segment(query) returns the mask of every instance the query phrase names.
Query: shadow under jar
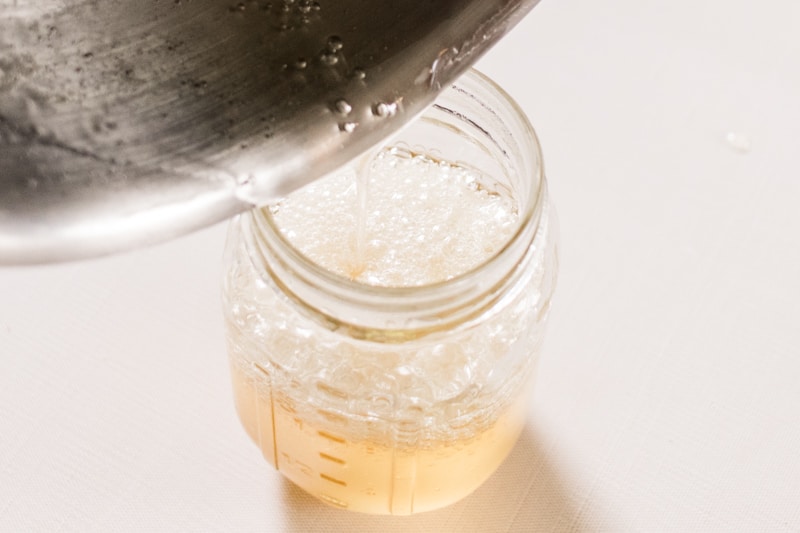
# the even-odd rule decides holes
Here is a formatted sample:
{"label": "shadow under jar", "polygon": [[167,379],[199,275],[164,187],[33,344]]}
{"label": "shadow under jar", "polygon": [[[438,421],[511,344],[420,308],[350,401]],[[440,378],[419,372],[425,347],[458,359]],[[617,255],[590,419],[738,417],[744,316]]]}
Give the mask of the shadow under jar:
{"label": "shadow under jar", "polygon": [[470,494],[496,470],[513,447],[525,423],[527,404],[557,272],[554,214],[548,200],[539,144],[528,120],[508,95],[483,75],[472,71],[442,93],[436,103],[380,150],[359,163],[316,182],[275,205],[245,213],[232,222],[228,238],[223,295],[227,338],[237,412],[245,429],[274,467],[298,486],[330,505],[359,512],[402,515],[442,508]]}

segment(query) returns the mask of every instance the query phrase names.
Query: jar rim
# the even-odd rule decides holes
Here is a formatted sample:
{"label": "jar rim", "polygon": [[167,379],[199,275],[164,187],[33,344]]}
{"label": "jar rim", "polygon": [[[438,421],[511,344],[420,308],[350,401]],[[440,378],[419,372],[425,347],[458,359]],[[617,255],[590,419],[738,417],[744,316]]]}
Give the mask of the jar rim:
{"label": "jar rim", "polygon": [[451,86],[458,104],[477,106],[502,130],[495,136],[457,109],[450,109],[435,103],[434,107],[478,129],[483,137],[493,143],[492,151],[500,150],[500,156],[527,185],[519,196],[519,221],[513,233],[497,251],[475,266],[447,279],[423,285],[395,286],[371,285],[352,280],[326,269],[298,250],[279,229],[268,206],[242,214],[242,223],[247,227],[245,244],[258,258],[257,271],[289,301],[330,329],[347,329],[351,337],[380,342],[403,342],[486,318],[504,306],[498,305],[525,274],[525,267],[537,251],[533,241],[541,232],[547,198],[547,187],[539,141],[526,115],[508,94],[489,78],[473,69],[461,77]]}
{"label": "jar rim", "polygon": [[471,285],[487,270],[504,260],[530,232],[530,227],[534,226],[533,236],[537,233],[546,194],[546,184],[541,147],[538,137],[526,114],[509,94],[486,75],[472,68],[452,84],[451,88],[475,100],[488,111],[495,113],[493,109],[474,95],[476,91],[492,95],[504,106],[522,129],[525,140],[534,151],[535,168],[526,170],[537,187],[530,187],[529,199],[513,234],[500,248],[487,258],[471,268],[449,278],[427,284],[403,286],[372,285],[356,281],[331,271],[315,262],[297,249],[279,229],[268,207],[254,209],[250,213],[261,233],[268,232],[272,238],[271,242],[292,263],[294,268],[300,267],[309,276],[323,281],[337,288],[339,295],[346,294],[359,301],[367,301],[389,297],[396,304],[405,299],[415,301],[447,292],[453,287]]}

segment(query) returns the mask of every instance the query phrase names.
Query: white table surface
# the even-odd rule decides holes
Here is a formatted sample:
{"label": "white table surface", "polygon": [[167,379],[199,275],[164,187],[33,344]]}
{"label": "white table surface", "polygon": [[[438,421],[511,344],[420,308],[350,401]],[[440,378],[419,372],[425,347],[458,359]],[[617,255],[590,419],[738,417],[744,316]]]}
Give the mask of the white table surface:
{"label": "white table surface", "polygon": [[409,518],[371,517],[329,509],[289,485],[263,461],[240,427],[232,407],[219,304],[220,258],[225,232],[222,224],[168,244],[105,259],[52,267],[0,269],[0,531],[408,532],[661,531],[800,531],[800,113],[800,3],[792,0],[678,0],[669,2],[546,0],[479,64],[520,102],[539,132],[561,224],[561,277],[528,426],[511,457],[493,478],[467,500],[444,510]]}

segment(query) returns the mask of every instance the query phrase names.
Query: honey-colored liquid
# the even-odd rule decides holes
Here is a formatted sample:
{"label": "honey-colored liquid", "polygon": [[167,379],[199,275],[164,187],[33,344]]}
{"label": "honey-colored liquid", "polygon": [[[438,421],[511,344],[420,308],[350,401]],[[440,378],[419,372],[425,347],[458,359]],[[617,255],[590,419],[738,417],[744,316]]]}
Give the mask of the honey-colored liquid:
{"label": "honey-colored liquid", "polygon": [[[242,424],[270,463],[295,484],[333,507],[375,514],[408,514],[441,508],[470,494],[494,472],[512,449],[524,424],[529,377],[535,360],[538,287],[527,283],[491,317],[453,334],[446,331],[414,342],[391,345],[358,341],[317,326],[295,310],[255,274],[249,257],[230,273],[226,286],[228,339],[236,406]],[[410,287],[445,281],[481,264],[503,247],[518,226],[516,203],[505,191],[486,185],[477,171],[402,151],[387,151],[377,158],[370,171],[366,203],[356,188],[353,172],[330,176],[309,185],[270,208],[277,227],[302,254],[329,271],[369,286]]]}
{"label": "honey-colored liquid", "polygon": [[489,427],[466,439],[434,443],[412,448],[396,448],[383,443],[351,439],[346,433],[323,430],[289,410],[273,397],[277,392],[270,389],[268,376],[256,367],[251,371],[244,371],[239,364],[231,364],[236,407],[240,419],[249,436],[259,445],[265,458],[286,477],[310,494],[335,507],[368,513],[403,515],[436,509],[454,503],[475,490],[495,471],[512,449],[524,425],[527,394],[520,394],[516,401],[507,407]]}

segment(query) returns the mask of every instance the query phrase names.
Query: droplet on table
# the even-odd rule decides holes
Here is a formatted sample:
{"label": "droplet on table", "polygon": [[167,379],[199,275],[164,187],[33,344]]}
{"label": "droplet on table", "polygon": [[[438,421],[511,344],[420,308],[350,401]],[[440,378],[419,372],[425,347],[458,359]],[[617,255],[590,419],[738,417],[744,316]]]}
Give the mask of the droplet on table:
{"label": "droplet on table", "polygon": [[732,131],[727,133],[726,138],[727,144],[736,152],[742,154],[748,154],[751,150],[751,141],[748,136],[737,132]]}

